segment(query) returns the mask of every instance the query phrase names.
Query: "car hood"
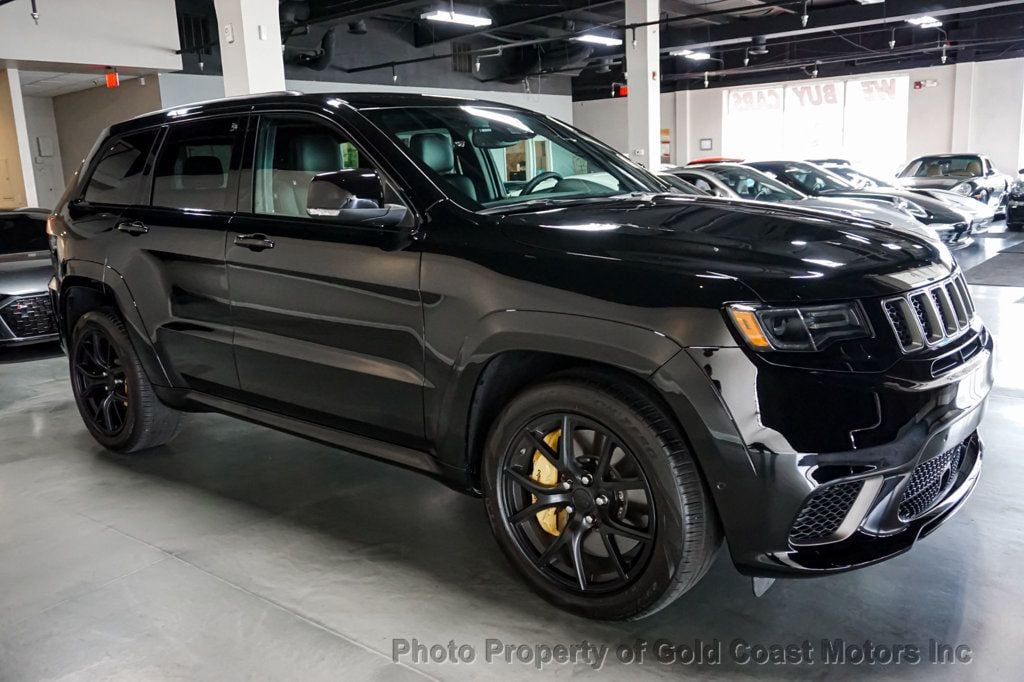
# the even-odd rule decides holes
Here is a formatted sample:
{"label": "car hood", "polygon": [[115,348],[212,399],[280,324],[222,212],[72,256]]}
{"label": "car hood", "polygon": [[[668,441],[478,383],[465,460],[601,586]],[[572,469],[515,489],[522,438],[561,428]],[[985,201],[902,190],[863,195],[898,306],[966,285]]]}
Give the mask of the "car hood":
{"label": "car hood", "polygon": [[879,202],[864,201],[853,198],[821,196],[817,197],[811,197],[795,202],[798,206],[811,209],[831,211],[866,219],[882,221],[902,228],[921,229],[920,223],[898,209],[889,207]]}
{"label": "car hood", "polygon": [[594,257],[636,263],[698,277],[738,280],[764,301],[830,300],[888,295],[949,275],[955,265],[946,247],[915,231],[895,229],[876,222],[804,210],[785,205],[725,199],[653,195],[646,198],[619,198],[583,201],[570,205],[550,204],[512,210],[497,218],[505,233],[518,243],[570,256]]}
{"label": "car hood", "polygon": [[916,203],[924,209],[928,214],[927,218],[920,218],[921,222],[930,223],[951,224],[968,220],[970,215],[965,212],[958,210],[936,199],[906,190],[895,188],[865,188],[856,190],[830,190],[821,194],[822,197],[836,197],[840,196],[854,198],[866,201],[892,202],[897,198]]}
{"label": "car hood", "polygon": [[0,255],[0,300],[10,296],[17,296],[36,293],[45,293],[48,289],[49,281],[53,273],[51,262],[48,253],[37,252],[6,255]]}
{"label": "car hood", "polygon": [[918,188],[951,189],[964,182],[969,182],[972,178],[959,178],[943,177],[900,177],[896,178],[897,183],[903,187]]}

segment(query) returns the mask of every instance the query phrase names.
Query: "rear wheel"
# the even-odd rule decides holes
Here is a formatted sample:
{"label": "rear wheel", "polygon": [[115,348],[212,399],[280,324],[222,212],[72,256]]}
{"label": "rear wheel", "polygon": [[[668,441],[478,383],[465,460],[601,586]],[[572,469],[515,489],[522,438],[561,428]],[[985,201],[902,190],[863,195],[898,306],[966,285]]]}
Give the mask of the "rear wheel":
{"label": "rear wheel", "polygon": [[79,411],[89,431],[100,444],[112,450],[129,453],[163,445],[176,435],[181,413],[162,404],[154,393],[128,337],[123,321],[112,309],[101,309],[85,313],[77,322],[72,333],[69,352],[72,386]]}
{"label": "rear wheel", "polygon": [[484,464],[486,504],[491,526],[503,550],[534,589],[553,604],[587,617],[612,620],[640,618],[660,610],[698,582],[708,570],[722,539],[708,493],[687,446],[667,416],[638,390],[593,377],[573,376],[532,387],[513,400],[499,417],[488,441]]}

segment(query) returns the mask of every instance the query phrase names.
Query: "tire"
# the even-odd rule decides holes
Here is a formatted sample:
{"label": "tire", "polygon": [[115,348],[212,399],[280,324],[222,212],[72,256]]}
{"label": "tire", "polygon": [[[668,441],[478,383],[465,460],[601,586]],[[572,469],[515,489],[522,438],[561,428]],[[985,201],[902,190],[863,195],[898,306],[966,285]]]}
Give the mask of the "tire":
{"label": "tire", "polygon": [[[672,420],[639,389],[599,374],[573,373],[528,388],[511,401],[500,414],[489,435],[483,460],[485,504],[491,527],[502,550],[534,590],[552,604],[579,615],[600,620],[630,620],[646,617],[665,607],[694,586],[706,574],[721,545],[721,530],[711,499],[690,450]],[[541,498],[532,493],[545,466],[537,439],[526,434],[538,424],[562,424],[557,433],[559,463],[566,465],[561,435],[566,427],[574,431],[576,466],[585,467],[568,476],[558,470],[559,481],[545,480]],[[531,510],[555,499],[568,497],[567,505],[552,505],[546,529],[541,515]],[[600,473],[599,441],[613,450],[603,477]],[[635,524],[624,516],[632,509],[647,512],[645,525]],[[635,486],[629,493],[600,494],[606,486]],[[635,533],[638,527],[652,539],[636,542],[621,532]],[[544,442],[554,442],[554,432],[543,426],[536,434],[548,433]],[[546,562],[544,558],[559,541],[563,543]],[[600,567],[617,564],[621,570]],[[577,531],[583,540],[572,540]],[[514,511],[523,517],[516,523]],[[644,480],[642,489],[634,482]]]}
{"label": "tire", "polygon": [[176,434],[180,421],[180,412],[168,407],[159,401],[130,342],[124,323],[114,309],[102,308],[85,313],[77,322],[72,332],[68,353],[74,396],[83,421],[93,437],[105,448],[122,453],[133,453],[167,444]]}
{"label": "tire", "polygon": [[1007,230],[1012,232],[1016,232],[1024,230],[1024,223],[1007,223]]}

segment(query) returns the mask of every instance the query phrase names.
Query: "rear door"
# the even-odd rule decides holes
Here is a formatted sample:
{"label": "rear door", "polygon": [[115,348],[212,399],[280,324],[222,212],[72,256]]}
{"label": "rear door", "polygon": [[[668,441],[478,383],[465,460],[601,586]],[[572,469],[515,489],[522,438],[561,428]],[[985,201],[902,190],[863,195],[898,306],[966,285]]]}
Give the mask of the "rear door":
{"label": "rear door", "polygon": [[[423,443],[423,321],[418,286],[420,257],[411,240],[403,241],[396,231],[367,224],[347,224],[339,218],[311,217],[306,201],[313,175],[347,169],[382,170],[360,144],[335,122],[314,114],[264,113],[252,124],[245,162],[253,170],[241,193],[243,201],[229,235],[227,258],[240,385],[246,400],[266,409],[351,432],[412,446]],[[388,203],[403,203],[392,189]]]}
{"label": "rear door", "polygon": [[225,241],[230,221],[236,210],[240,156],[248,117],[247,113],[211,116],[171,123],[166,128],[140,200],[123,212],[118,222],[118,238],[131,247],[131,254],[118,265],[134,297],[151,340],[176,386],[219,395],[233,396],[239,386],[232,345],[232,328],[225,261]]}

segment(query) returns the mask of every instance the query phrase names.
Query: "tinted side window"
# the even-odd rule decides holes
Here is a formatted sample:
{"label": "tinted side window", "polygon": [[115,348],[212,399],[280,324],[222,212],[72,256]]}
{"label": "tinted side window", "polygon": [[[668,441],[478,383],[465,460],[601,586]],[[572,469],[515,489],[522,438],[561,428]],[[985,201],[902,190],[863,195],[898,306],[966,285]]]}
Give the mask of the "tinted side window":
{"label": "tinted side window", "polygon": [[152,205],[161,207],[202,209],[218,211],[233,211],[235,206],[241,134],[243,119],[238,117],[201,120],[171,125],[157,158],[154,171]]}
{"label": "tinted side window", "polygon": [[127,136],[111,141],[105,149],[88,182],[84,196],[85,200],[91,203],[129,205],[135,202],[140,183],[149,151],[157,135],[157,131],[151,130]]}
{"label": "tinted side window", "polygon": [[37,251],[48,251],[48,240],[45,230],[45,221],[25,216],[0,217],[0,255]]}
{"label": "tinted side window", "polygon": [[260,124],[254,169],[254,213],[308,218],[307,201],[312,180],[317,174],[349,169],[372,167],[347,137],[332,127],[306,117],[262,116]]}

